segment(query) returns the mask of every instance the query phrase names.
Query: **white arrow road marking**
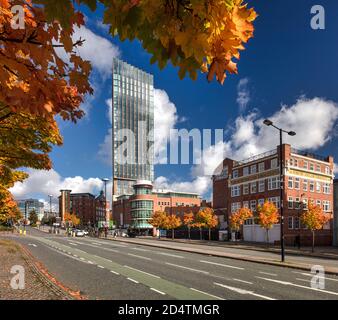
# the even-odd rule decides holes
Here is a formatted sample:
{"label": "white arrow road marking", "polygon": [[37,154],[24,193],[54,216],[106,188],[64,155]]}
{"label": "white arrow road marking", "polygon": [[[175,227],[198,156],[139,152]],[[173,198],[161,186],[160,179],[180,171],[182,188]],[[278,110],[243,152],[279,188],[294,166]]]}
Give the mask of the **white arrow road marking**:
{"label": "white arrow road marking", "polygon": [[277,283],[284,285],[297,287],[306,289],[311,290],[318,292],[330,294],[338,296],[338,293],[336,292],[329,291],[315,288],[309,287],[304,286],[296,284],[290,282],[282,281],[274,279],[265,278],[261,277],[255,277],[257,278]]}
{"label": "white arrow road marking", "polygon": [[27,244],[30,246],[37,247],[37,245],[35,244],[29,243],[31,244]]}
{"label": "white arrow road marking", "polygon": [[263,295],[257,294],[255,292],[242,289],[225,285],[224,284],[216,283],[214,282],[215,285],[220,286],[243,295],[250,295],[262,298],[268,300],[276,300],[276,299],[269,297]]}
{"label": "white arrow road marking", "polygon": [[311,277],[315,276],[320,279],[322,279],[334,281],[338,281],[338,279],[329,278],[320,276],[321,275],[313,274],[305,273],[301,272],[293,271],[293,273],[302,274],[300,275],[309,276]]}

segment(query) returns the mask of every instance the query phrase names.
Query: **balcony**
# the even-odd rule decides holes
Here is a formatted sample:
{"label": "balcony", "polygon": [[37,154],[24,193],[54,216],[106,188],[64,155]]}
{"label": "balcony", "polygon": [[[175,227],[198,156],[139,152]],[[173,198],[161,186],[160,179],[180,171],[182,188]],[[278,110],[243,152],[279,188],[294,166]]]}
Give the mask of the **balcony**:
{"label": "balcony", "polygon": [[291,148],[291,153],[299,155],[310,158],[321,161],[330,163],[329,162],[328,159],[328,157],[321,156],[307,151],[304,151],[293,148]]}

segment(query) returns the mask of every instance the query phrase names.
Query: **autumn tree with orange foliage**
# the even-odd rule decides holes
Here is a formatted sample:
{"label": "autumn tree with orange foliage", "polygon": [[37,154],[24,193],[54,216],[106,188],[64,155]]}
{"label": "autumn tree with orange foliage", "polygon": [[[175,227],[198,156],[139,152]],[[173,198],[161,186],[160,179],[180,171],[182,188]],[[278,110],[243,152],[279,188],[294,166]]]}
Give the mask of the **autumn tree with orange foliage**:
{"label": "autumn tree with orange foliage", "polygon": [[[149,219],[149,224],[150,224],[154,227],[158,229],[160,228],[164,228],[166,221],[166,213],[162,211],[157,211],[153,213],[150,220]],[[160,237],[160,232],[159,234],[159,239]]]}
{"label": "autumn tree with orange foliage", "polygon": [[211,229],[216,227],[218,224],[218,219],[216,215],[214,213],[213,209],[208,207],[205,207],[197,213],[196,217],[196,221],[201,223],[204,227],[208,228],[208,230],[209,242],[211,239]]}
{"label": "autumn tree with orange foliage", "polygon": [[318,205],[316,205],[311,201],[308,202],[307,210],[305,210],[302,214],[300,218],[301,222],[312,232],[312,252],[314,252],[315,240],[315,231],[318,230],[322,229],[325,224],[330,220],[330,215],[323,212],[322,208]]}
{"label": "autumn tree with orange foliage", "polygon": [[187,225],[188,231],[188,235],[189,241],[191,238],[191,228],[193,224],[194,220],[194,214],[191,210],[190,212],[184,213],[183,219],[183,223],[186,227]]}
{"label": "autumn tree with orange foliage", "polygon": [[65,213],[64,217],[64,221],[70,225],[74,227],[79,226],[81,222],[80,218],[77,217],[75,213],[71,214],[72,213]]}
{"label": "autumn tree with orange foliage", "polygon": [[[11,195],[8,190],[15,182],[22,181],[27,178],[27,174],[15,169],[23,167],[28,167],[38,169],[51,169],[52,165],[48,155],[52,149],[52,145],[62,145],[62,139],[55,119],[57,115],[66,120],[71,120],[75,122],[84,115],[80,108],[84,95],[92,92],[88,79],[91,68],[90,63],[83,60],[74,52],[74,48],[82,44],[82,40],[73,43],[72,37],[74,26],[79,27],[84,24],[84,15],[71,9],[66,13],[68,25],[62,27],[59,22],[48,18],[43,6],[35,6],[36,1],[26,0],[0,0],[0,174],[0,212],[8,217],[15,214],[16,209]],[[24,12],[24,29],[12,28],[14,15],[10,9],[15,5],[20,5]],[[70,63],[64,62],[58,55],[56,48],[62,47],[69,56]]]}
{"label": "autumn tree with orange foliage", "polygon": [[168,230],[172,230],[172,240],[174,240],[174,233],[175,229],[176,229],[182,225],[182,221],[181,221],[180,217],[177,216],[173,214],[168,214],[170,215],[167,215],[164,221],[164,228]]}
{"label": "autumn tree with orange foliage", "polygon": [[253,215],[252,211],[248,208],[240,208],[235,212],[231,214],[229,223],[231,230],[235,230],[237,232],[239,231],[241,227],[247,219],[251,218]]}
{"label": "autumn tree with orange foliage", "polygon": [[268,246],[269,240],[269,231],[273,226],[273,225],[278,223],[279,219],[279,215],[278,210],[274,204],[274,203],[267,201],[262,205],[263,206],[259,205],[257,209],[259,215],[258,216],[258,222],[260,226],[266,230],[266,234],[267,244]]}

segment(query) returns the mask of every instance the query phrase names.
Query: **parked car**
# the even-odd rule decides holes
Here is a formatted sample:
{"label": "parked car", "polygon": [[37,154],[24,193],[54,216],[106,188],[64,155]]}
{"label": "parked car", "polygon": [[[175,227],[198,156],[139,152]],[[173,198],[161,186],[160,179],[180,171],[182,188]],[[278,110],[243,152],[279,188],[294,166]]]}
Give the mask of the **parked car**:
{"label": "parked car", "polygon": [[77,230],[79,229],[75,230],[75,236],[78,237],[84,237],[85,236],[85,232],[82,230]]}
{"label": "parked car", "polygon": [[87,235],[90,233],[86,230],[83,230],[84,234]]}

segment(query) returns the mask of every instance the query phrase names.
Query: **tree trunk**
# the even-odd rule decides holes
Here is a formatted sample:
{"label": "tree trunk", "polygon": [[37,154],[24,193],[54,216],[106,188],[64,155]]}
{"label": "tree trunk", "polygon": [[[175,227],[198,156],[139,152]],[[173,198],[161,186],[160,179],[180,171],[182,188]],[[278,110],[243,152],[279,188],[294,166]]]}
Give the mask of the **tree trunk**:
{"label": "tree trunk", "polygon": [[267,233],[267,248],[269,245],[269,229],[266,229]]}
{"label": "tree trunk", "polygon": [[189,240],[191,240],[190,227],[189,225],[188,227],[188,236]]}
{"label": "tree trunk", "polygon": [[202,228],[200,228],[200,240],[202,240]]}
{"label": "tree trunk", "polygon": [[316,231],[312,230],[312,252],[314,252],[315,238],[315,232]]}
{"label": "tree trunk", "polygon": [[174,240],[174,229],[172,229],[172,240]]}
{"label": "tree trunk", "polygon": [[211,229],[209,227],[209,242],[211,239]]}

